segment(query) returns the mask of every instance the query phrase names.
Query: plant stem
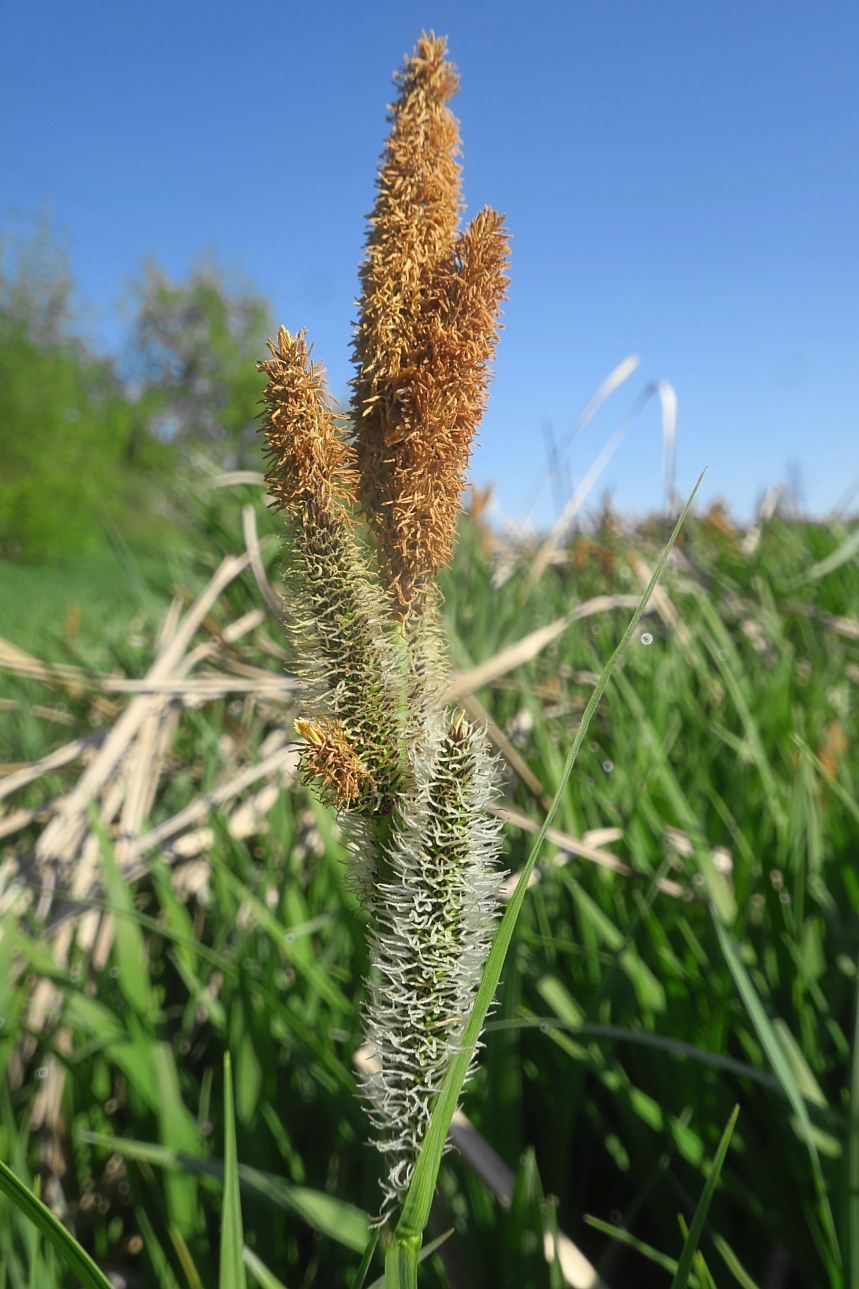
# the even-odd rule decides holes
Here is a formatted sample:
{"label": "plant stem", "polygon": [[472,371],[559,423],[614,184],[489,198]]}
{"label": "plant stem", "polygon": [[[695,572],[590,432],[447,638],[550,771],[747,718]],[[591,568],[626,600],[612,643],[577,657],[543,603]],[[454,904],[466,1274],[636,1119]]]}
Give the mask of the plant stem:
{"label": "plant stem", "polygon": [[385,1281],[386,1289],[417,1289],[417,1273],[422,1237],[420,1233],[404,1232],[397,1228],[387,1249],[385,1261]]}

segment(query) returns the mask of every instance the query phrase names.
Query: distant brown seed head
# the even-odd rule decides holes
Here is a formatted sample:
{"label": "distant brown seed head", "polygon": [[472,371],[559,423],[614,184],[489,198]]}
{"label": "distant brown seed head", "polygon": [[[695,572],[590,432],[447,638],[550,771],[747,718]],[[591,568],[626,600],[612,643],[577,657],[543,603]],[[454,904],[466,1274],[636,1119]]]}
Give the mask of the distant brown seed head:
{"label": "distant brown seed head", "polygon": [[461,210],[458,126],[447,104],[458,87],[458,76],[444,58],[446,41],[424,33],[397,79],[401,92],[391,111],[392,128],[382,162],[361,277],[362,293],[354,346],[357,374],[353,382],[359,499],[378,542],[380,562],[400,617],[421,609],[431,580],[452,555],[455,525],[473,438],[485,407],[501,303],[507,285],[508,239],[500,216],[487,208],[462,232],[456,232]]}

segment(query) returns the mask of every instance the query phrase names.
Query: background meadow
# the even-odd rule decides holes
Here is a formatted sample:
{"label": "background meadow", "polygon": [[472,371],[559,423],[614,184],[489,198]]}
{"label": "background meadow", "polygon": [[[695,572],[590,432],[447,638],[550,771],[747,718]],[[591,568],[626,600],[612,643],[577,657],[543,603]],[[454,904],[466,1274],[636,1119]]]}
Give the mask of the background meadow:
{"label": "background meadow", "polygon": [[[120,1285],[212,1285],[217,1273],[223,1134],[223,1052],[232,1053],[249,1273],[261,1285],[350,1284],[377,1196],[378,1158],[368,1145],[356,1086],[367,963],[359,915],[342,881],[345,853],[332,817],[295,779],[289,665],[277,616],[278,527],[253,468],[254,394],[231,339],[209,407],[239,407],[225,464],[192,427],[127,451],[137,418],[208,414],[167,361],[135,395],[73,336],[40,336],[37,303],[20,275],[7,285],[3,339],[11,417],[34,417],[17,446],[43,455],[6,475],[2,599],[2,909],[0,1155],[41,1194]],[[718,506],[690,517],[658,590],[600,705],[530,889],[465,1112],[499,1157],[481,1175],[465,1144],[444,1163],[433,1228],[456,1232],[424,1268],[426,1284],[667,1284],[733,1105],[741,1111],[702,1239],[698,1283],[814,1286],[856,1284],[858,888],[854,861],[858,822],[854,701],[859,671],[855,532],[848,515],[822,522],[801,516],[784,493],[742,529]],[[503,766],[506,866],[521,868],[596,678],[620,637],[668,533],[663,516],[632,524],[592,503],[554,551],[488,524],[482,494],[471,492],[454,565],[442,580],[458,702],[488,723]],[[102,766],[79,866],[52,874],[57,890],[44,904],[38,840],[81,774]],[[74,1284],[21,1216],[0,1204],[0,1282],[12,1288]],[[200,278],[165,293],[159,307],[177,310],[205,358],[220,342],[220,318],[240,311],[219,282]],[[560,1263],[545,1262],[545,1237],[560,1229],[586,1261]],[[80,424],[69,460],[54,463],[47,444]],[[133,708],[139,719],[116,755],[105,749]],[[97,491],[93,455],[110,482]]]}
{"label": "background meadow", "polygon": [[[368,968],[362,916],[344,878],[349,858],[333,817],[297,780],[291,659],[279,618],[280,521],[266,506],[257,423],[263,381],[254,369],[276,324],[309,325],[337,396],[347,397],[350,306],[391,69],[424,25],[447,31],[463,77],[464,182],[472,213],[485,199],[506,210],[515,239],[505,335],[453,565],[441,578],[455,675],[450,698],[487,726],[501,766],[506,868],[521,871],[602,668],[619,642],[700,468],[711,467],[656,592],[600,703],[538,862],[436,1196],[421,1283],[430,1286],[670,1286],[707,1183],[715,1186],[688,1283],[766,1289],[859,1289],[859,792],[856,727],[859,644],[855,432],[855,173],[848,6],[812,23],[800,5],[682,14],[627,5],[498,8],[490,31],[479,6],[377,6],[366,17],[338,2],[293,22],[260,5],[253,28],[226,4],[120,18],[95,3],[73,21],[58,6],[39,37],[23,11],[10,19],[7,116],[17,124],[0,146],[9,185],[0,266],[0,1160],[41,1197],[120,1289],[205,1289],[218,1283],[229,1128],[223,1058],[231,1056],[246,1278],[258,1287],[355,1286],[380,1173],[359,1094]],[[6,1196],[0,1193],[0,1289],[76,1289],[79,1281]],[[740,1109],[722,1167],[719,1144],[736,1106]],[[46,125],[63,108],[67,146]]]}

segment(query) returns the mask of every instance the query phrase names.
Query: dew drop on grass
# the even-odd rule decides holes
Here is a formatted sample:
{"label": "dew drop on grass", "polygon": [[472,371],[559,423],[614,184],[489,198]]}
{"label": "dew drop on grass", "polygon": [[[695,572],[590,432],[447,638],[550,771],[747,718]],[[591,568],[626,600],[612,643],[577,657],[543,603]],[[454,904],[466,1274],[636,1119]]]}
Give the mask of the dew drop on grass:
{"label": "dew drop on grass", "polygon": [[653,638],[652,634],[648,632],[642,633],[640,638],[642,645],[648,646],[653,643]]}
{"label": "dew drop on grass", "polygon": [[43,1080],[47,1077],[48,1071],[47,1067],[43,1066],[44,1067],[39,1067],[36,1071],[36,1077],[41,1080]]}
{"label": "dew drop on grass", "polygon": [[110,976],[115,979],[119,976],[120,972],[119,967],[115,966],[110,969]]}
{"label": "dew drop on grass", "polygon": [[724,662],[728,661],[729,657],[729,651],[726,649],[722,649],[719,653],[720,660]]}
{"label": "dew drop on grass", "polygon": [[609,774],[615,769],[614,764],[612,760],[607,760],[603,762],[602,767],[605,773]]}
{"label": "dew drop on grass", "polygon": [[601,632],[602,628],[600,624],[594,624],[591,629],[593,635],[598,636]]}
{"label": "dew drop on grass", "polygon": [[548,1025],[544,1022],[539,1025],[539,1032],[542,1034],[546,1034],[548,1031]]}
{"label": "dew drop on grass", "polygon": [[650,746],[653,741],[652,735],[649,733],[645,733],[642,737],[642,742],[644,746]]}
{"label": "dew drop on grass", "polygon": [[780,903],[787,905],[791,903],[791,897],[789,893],[785,891],[782,891],[779,896]]}

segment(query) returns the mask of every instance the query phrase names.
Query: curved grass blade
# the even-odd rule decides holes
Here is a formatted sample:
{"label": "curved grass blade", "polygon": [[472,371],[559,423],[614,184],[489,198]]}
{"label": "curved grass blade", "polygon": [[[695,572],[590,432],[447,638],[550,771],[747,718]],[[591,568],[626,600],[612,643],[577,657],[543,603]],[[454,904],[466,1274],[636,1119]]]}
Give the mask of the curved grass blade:
{"label": "curved grass blade", "polygon": [[730,1116],[716,1152],[711,1171],[695,1211],[684,1245],[672,1283],[671,1289],[685,1289],[689,1283],[692,1265],[710,1205],[726,1156],[739,1112],[738,1104]]}
{"label": "curved grass blade", "polygon": [[181,1289],[167,1257],[157,1238],[144,1209],[139,1205],[135,1210],[135,1217],[156,1276],[160,1289]]}
{"label": "curved grass blade", "polygon": [[715,916],[713,922],[725,959],[761,1044],[799,1122],[810,1157],[815,1187],[820,1208],[822,1221],[835,1265],[842,1267],[842,1257],[818,1152],[808,1111],[773,1025],[768,1017],[751,979],[727,931]]}
{"label": "curved grass blade", "polygon": [[585,1215],[584,1220],[587,1225],[608,1236],[616,1242],[634,1250],[672,1275],[676,1273],[679,1264],[677,1260],[660,1252],[652,1246],[639,1239],[626,1230],[615,1226],[591,1215]]}
{"label": "curved grass blade", "polygon": [[829,556],[816,563],[803,574],[793,579],[788,585],[791,589],[819,579],[834,571],[853,558],[859,549],[859,528],[855,528]]}
{"label": "curved grass blade", "polygon": [[856,1010],[854,1027],[849,1110],[849,1124],[847,1142],[847,1174],[848,1178],[847,1193],[846,1235],[848,1262],[848,1289],[859,1289],[859,985],[857,985]]}
{"label": "curved grass blade", "polygon": [[[487,1013],[493,999],[534,865],[555,814],[597,706],[618,661],[630,640],[662,572],[702,480],[703,472],[678,520],[650,581],[619,644],[606,665],[586,707],[565,764],[554,797],[496,933],[474,1004],[463,1035],[462,1048],[452,1062],[436,1101],[398,1224],[388,1250],[386,1272],[390,1261],[393,1276],[389,1276],[389,1289],[415,1284],[416,1260],[422,1234],[428,1220],[432,1198],[448,1131]],[[402,1270],[408,1265],[411,1278],[404,1278]]]}
{"label": "curved grass blade", "polygon": [[[680,1059],[694,1061],[715,1069],[719,1069],[758,1084],[783,1096],[787,1096],[783,1084],[773,1075],[732,1057],[721,1055],[668,1036],[616,1026],[587,1022],[571,1022],[553,1015],[540,1016],[527,1013],[519,1017],[488,1021],[486,1031],[530,1029],[546,1027],[574,1034],[603,1038],[610,1042],[627,1042],[652,1049]],[[819,1104],[803,1095],[809,1114],[836,1129],[846,1131],[848,1118],[827,1106]]]}
{"label": "curved grass blade", "polygon": [[252,1250],[245,1246],[243,1250],[243,1257],[244,1263],[261,1289],[286,1289],[283,1284],[265,1265]]}
{"label": "curved grass blade", "polygon": [[7,1197],[38,1229],[52,1245],[61,1259],[76,1275],[85,1289],[113,1289],[110,1282],[89,1255],[78,1243],[47,1207],[36,1197],[4,1163],[0,1162],[0,1189]]}
{"label": "curved grass blade", "polygon": [[377,1245],[380,1233],[377,1227],[373,1232],[362,1257],[361,1262],[352,1280],[350,1289],[363,1289],[368,1269]]}
{"label": "curved grass blade", "polygon": [[229,1051],[224,1053],[224,1110],[225,1120],[224,1177],[219,1281],[221,1289],[247,1289],[243,1257],[243,1235],[237,1157],[233,1089]]}
{"label": "curved grass blade", "polygon": [[[366,1247],[370,1222],[369,1216],[358,1208],[311,1188],[293,1185],[283,1179],[244,1165],[238,1165],[238,1175],[241,1186],[265,1197],[278,1206],[292,1212],[321,1234],[360,1254]],[[199,1175],[223,1177],[224,1167],[216,1161],[187,1156],[154,1143],[137,1142],[104,1134],[82,1131],[77,1136],[82,1140],[128,1158],[138,1159],[168,1169],[179,1169]]]}

